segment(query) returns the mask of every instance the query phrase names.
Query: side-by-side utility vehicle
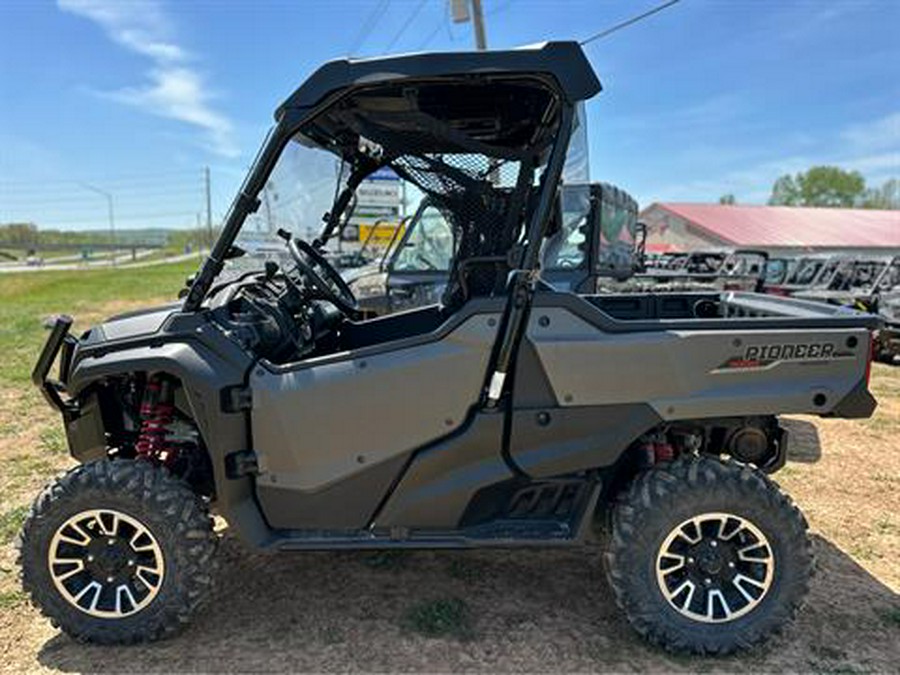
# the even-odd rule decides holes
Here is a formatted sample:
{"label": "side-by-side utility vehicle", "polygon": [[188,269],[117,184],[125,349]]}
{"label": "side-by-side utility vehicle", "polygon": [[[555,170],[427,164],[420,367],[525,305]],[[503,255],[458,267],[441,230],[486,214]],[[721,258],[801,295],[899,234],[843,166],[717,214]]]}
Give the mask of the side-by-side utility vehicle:
{"label": "side-by-side utility vehicle", "polygon": [[[74,637],[107,644],[159,639],[181,628],[207,595],[215,578],[216,534],[209,514],[221,514],[231,531],[253,549],[275,552],[358,549],[572,546],[603,532],[605,574],[616,602],[639,633],[672,650],[720,654],[759,642],[791,618],[805,594],[812,563],[804,516],[767,476],[784,465],[790,443],[777,414],[868,417],[876,405],[868,389],[870,338],[878,319],[840,307],[738,292],[582,295],[553,288],[543,280],[539,263],[560,186],[576,179],[585,154],[582,102],[600,92],[599,81],[577,43],[556,42],[522,50],[432,54],[330,62],[318,70],[277,109],[276,121],[223,225],[220,237],[180,303],[121,315],[73,336],[68,317],[57,318],[34,371],[34,381],[62,415],[71,453],[80,464],[38,496],[22,530],[20,559],[25,589],[43,613]],[[385,167],[439,206],[457,242],[440,303],[362,320],[356,298],[321,252],[362,180]],[[332,202],[316,240],[299,238],[312,223],[278,215],[288,259],[230,275],[227,269],[241,255],[240,230],[270,183],[277,187],[280,204],[308,204],[325,194]],[[347,418],[347,409],[365,410],[372,423]],[[58,354],[59,376],[48,379]]]}

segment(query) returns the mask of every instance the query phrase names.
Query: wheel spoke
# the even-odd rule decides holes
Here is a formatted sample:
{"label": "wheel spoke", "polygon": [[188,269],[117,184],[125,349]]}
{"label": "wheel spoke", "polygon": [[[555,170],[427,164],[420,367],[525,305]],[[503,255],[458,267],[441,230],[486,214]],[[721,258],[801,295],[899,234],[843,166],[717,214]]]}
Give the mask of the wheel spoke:
{"label": "wheel spoke", "polygon": [[90,608],[91,610],[95,609],[102,588],[101,584],[96,581],[92,581],[84,587],[78,594],[73,597],[73,600],[76,605],[80,606],[80,601],[88,592],[93,590],[94,592]]}
{"label": "wheel spoke", "polygon": [[[696,544],[702,540],[702,532],[697,518],[695,518],[685,523],[679,528],[678,535],[690,544]],[[696,536],[694,537],[689,536],[685,529],[688,526],[692,526],[696,532]]]}
{"label": "wheel spoke", "polygon": [[57,535],[60,541],[84,547],[91,542],[92,538],[89,534],[85,532],[77,522],[69,522],[61,528],[62,530],[69,529],[73,530],[82,538],[78,539],[73,538],[60,531]]}
{"label": "wheel spoke", "polygon": [[687,588],[687,596],[684,602],[679,609],[685,610],[689,610],[692,600],[696,590],[696,586],[691,580],[686,580],[673,591],[669,597],[669,601],[673,601]]}
{"label": "wheel spoke", "polygon": [[[771,554],[766,544],[759,542],[755,543],[743,548],[738,551],[738,556],[740,560],[748,562],[767,563],[771,558]],[[746,552],[756,550],[757,549],[763,549],[763,555],[760,557],[750,555]]]}
{"label": "wheel spoke", "polygon": [[135,577],[141,581],[145,585],[148,590],[153,591],[159,586],[159,580],[155,584],[144,577],[148,573],[158,577],[160,576],[160,572],[158,570],[139,565],[135,573]]}
{"label": "wheel spoke", "polygon": [[707,613],[706,615],[709,620],[715,620],[715,613],[714,600],[718,600],[719,604],[725,615],[725,620],[729,620],[732,616],[732,612],[721,590],[717,589],[714,589],[709,591],[707,599]]}
{"label": "wheel spoke", "polygon": [[[155,541],[151,538],[145,530],[139,530],[131,537],[129,544],[134,552],[142,552],[155,549]],[[147,538],[148,543],[141,545],[136,542],[143,538]]]}
{"label": "wheel spoke", "polygon": [[132,609],[133,608],[138,605],[129,587],[125,584],[121,584],[116,589],[116,593],[115,610],[118,615],[123,615],[121,604],[121,596],[126,595]]}
{"label": "wheel spoke", "polygon": [[[729,541],[743,529],[741,522],[739,520],[726,517],[721,521],[718,534],[718,538],[723,541]],[[732,519],[735,523],[735,527],[730,533],[726,534],[726,527]]]}
{"label": "wheel spoke", "polygon": [[675,560],[677,564],[665,567],[666,568],[660,570],[663,575],[668,575],[685,567],[685,558],[683,555],[666,552],[661,554],[661,559]]}
{"label": "wheel spoke", "polygon": [[[104,535],[113,536],[118,533],[119,520],[118,513],[107,511],[102,511],[97,514],[96,521],[99,525],[101,531]],[[107,528],[103,518],[106,516],[110,516],[112,524],[111,527]]]}
{"label": "wheel spoke", "polygon": [[76,564],[75,568],[62,573],[56,574],[55,577],[60,582],[64,581],[85,570],[84,562],[80,560],[73,560],[57,559],[50,564],[54,566],[65,564],[65,565]]}
{"label": "wheel spoke", "polygon": [[738,574],[732,579],[732,583],[749,603],[753,603],[756,599],[744,588],[743,583],[748,583],[762,590],[766,589],[764,585],[742,574]]}

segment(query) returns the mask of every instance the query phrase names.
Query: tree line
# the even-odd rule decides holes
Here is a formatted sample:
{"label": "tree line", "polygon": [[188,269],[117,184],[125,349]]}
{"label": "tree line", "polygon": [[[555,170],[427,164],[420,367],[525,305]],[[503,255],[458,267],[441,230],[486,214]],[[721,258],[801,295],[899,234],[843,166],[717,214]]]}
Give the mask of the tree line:
{"label": "tree line", "polygon": [[[858,171],[847,171],[835,166],[815,166],[804,172],[783,175],[777,179],[773,185],[768,204],[775,206],[794,206],[896,210],[900,209],[900,180],[893,178],[888,180],[879,187],[868,187],[863,176]],[[733,205],[737,203],[734,194],[726,194],[719,198],[719,204]]]}
{"label": "tree line", "polygon": [[[106,230],[76,231],[66,231],[39,228],[33,223],[9,223],[0,225],[0,249],[5,244],[19,247],[30,246],[36,249],[51,248],[56,244],[67,247],[78,246],[88,250],[95,245],[108,245],[111,241],[111,234]],[[181,250],[187,245],[194,247],[207,244],[209,234],[205,228],[180,230],[152,229],[126,229],[116,232],[116,243],[125,248],[135,243],[156,242],[162,243],[166,248]]]}

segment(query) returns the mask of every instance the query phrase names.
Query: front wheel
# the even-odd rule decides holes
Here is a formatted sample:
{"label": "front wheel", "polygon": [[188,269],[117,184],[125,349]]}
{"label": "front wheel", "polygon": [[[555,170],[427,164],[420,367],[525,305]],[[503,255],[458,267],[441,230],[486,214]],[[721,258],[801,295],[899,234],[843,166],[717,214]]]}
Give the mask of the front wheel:
{"label": "front wheel", "polygon": [[57,626],[76,639],[107,644],[124,644],[156,640],[174,633],[185,625],[207,594],[212,582],[216,539],[211,520],[201,499],[183,482],[145,461],[103,460],[77,467],[46,488],[36,500],[24,525],[20,541],[20,559],[23,587],[41,611]]}
{"label": "front wheel", "polygon": [[812,560],[806,522],[797,507],[764,475],[750,467],[706,457],[689,457],[650,470],[638,477],[614,508],[612,532],[605,558],[608,580],[618,603],[635,629],[653,643],[676,652],[724,654],[762,642],[792,619],[808,589]]}

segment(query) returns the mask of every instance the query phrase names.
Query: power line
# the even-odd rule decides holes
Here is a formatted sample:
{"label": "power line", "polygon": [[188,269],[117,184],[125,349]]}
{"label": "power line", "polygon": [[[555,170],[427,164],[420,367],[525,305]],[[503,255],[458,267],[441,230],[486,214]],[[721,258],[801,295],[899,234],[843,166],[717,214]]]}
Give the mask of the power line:
{"label": "power line", "polygon": [[[93,202],[97,199],[87,194],[80,194],[73,192],[62,192],[55,190],[25,193],[17,192],[0,196],[0,204],[12,205],[37,203],[44,204],[72,204],[77,205],[84,202]],[[198,183],[198,185],[165,187],[160,187],[144,190],[124,190],[113,187],[111,191],[115,194],[117,201],[139,202],[145,200],[156,201],[160,199],[198,195],[202,192],[202,185]]]}
{"label": "power line", "polygon": [[361,27],[349,50],[351,56],[367,41],[369,35],[384,14],[390,4],[390,0],[380,0]]}
{"label": "power line", "polygon": [[497,15],[507,10],[512,4],[514,0],[506,0],[506,2],[497,5],[488,10],[484,14],[485,18],[489,18]]}
{"label": "power line", "polygon": [[389,52],[406,31],[426,4],[427,0],[420,0],[420,1],[404,23],[398,32],[396,33],[387,46],[384,51]]}
{"label": "power line", "polygon": [[[132,223],[147,220],[172,219],[180,217],[194,216],[197,211],[175,211],[173,212],[164,212],[140,214],[116,214],[117,221]],[[46,228],[58,225],[89,224],[99,220],[102,221],[103,217],[64,218],[53,218],[39,219],[41,222],[41,227]]]}
{"label": "power line", "polygon": [[634,24],[678,3],[681,0],[669,0],[641,14],[603,30],[581,41],[579,45],[584,46],[592,42],[603,38],[617,31]]}
{"label": "power line", "polygon": [[437,35],[443,27],[445,18],[442,16],[439,22],[435,28],[418,47],[417,49],[420,50],[424,49]]}
{"label": "power line", "polygon": [[[84,178],[92,181],[110,185],[121,184],[131,184],[153,182],[159,182],[173,179],[177,180],[181,177],[194,176],[201,177],[203,172],[199,169],[181,169],[172,171],[144,174],[116,174],[115,178],[91,177]],[[16,180],[0,179],[0,187],[16,189],[57,185],[66,185],[77,186],[85,179],[61,178],[51,178],[47,179],[38,178],[31,180]]]}
{"label": "power line", "polygon": [[441,30],[446,23],[449,32],[450,29],[450,10],[449,3],[443,3],[444,5],[441,10],[441,15],[436,26],[417,47],[417,50],[422,50],[431,43]]}

